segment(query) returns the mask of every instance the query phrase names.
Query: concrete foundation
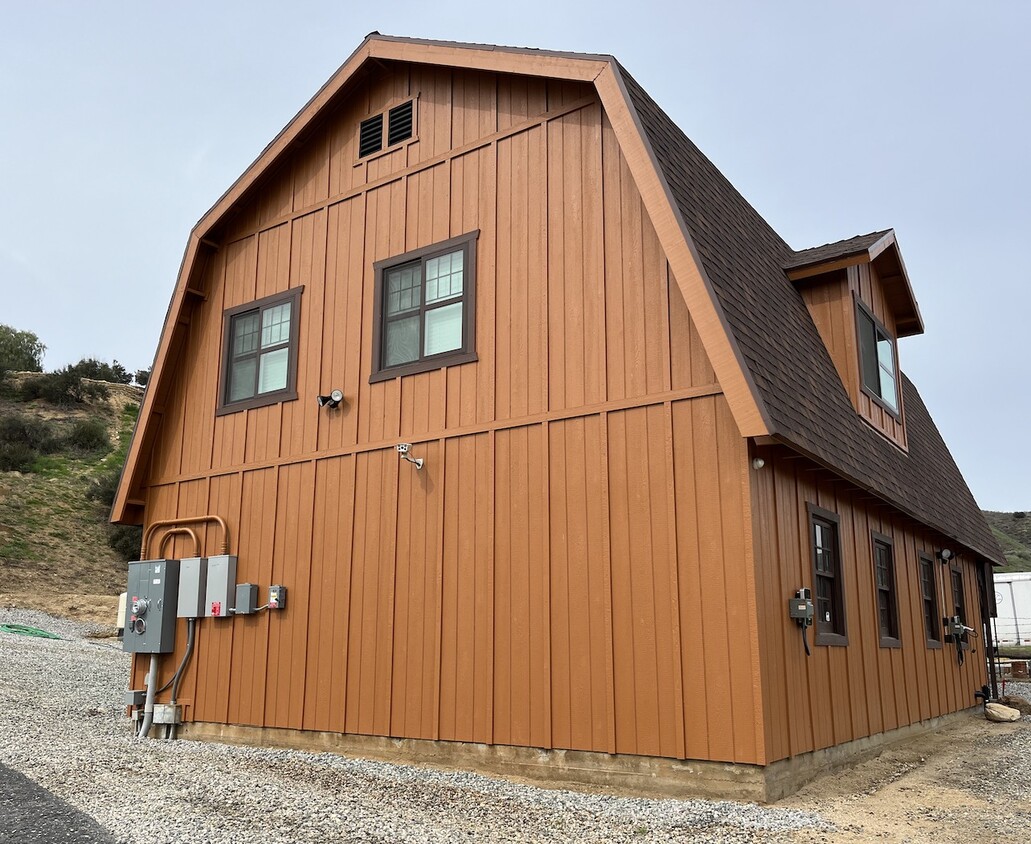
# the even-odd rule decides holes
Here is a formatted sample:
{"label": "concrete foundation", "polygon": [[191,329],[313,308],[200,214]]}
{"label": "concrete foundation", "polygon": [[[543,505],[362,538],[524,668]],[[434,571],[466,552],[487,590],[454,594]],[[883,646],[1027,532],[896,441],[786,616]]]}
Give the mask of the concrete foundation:
{"label": "concrete foundation", "polygon": [[822,774],[837,770],[875,755],[889,745],[920,736],[980,710],[975,708],[776,762],[766,766],[590,752],[381,737],[209,723],[187,723],[178,730],[181,739],[217,741],[232,744],[288,748],[433,767],[466,770],[516,779],[547,787],[583,789],[650,797],[723,799],[769,803],[784,798]]}

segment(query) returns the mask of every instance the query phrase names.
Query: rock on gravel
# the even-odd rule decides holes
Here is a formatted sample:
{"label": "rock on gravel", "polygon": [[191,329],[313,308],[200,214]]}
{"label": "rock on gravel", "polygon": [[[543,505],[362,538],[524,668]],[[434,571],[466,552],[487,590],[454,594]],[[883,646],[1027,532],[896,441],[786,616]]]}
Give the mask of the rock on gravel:
{"label": "rock on gravel", "polygon": [[538,788],[466,772],[449,772],[321,754],[133,737],[121,703],[130,661],[115,642],[82,639],[92,631],[88,625],[59,621],[37,613],[0,609],[0,623],[28,624],[65,637],[57,641],[0,633],[0,761],[95,819],[122,844],[160,844],[164,842],[400,842],[506,841],[517,842],[749,842],[779,840],[799,829],[818,835],[834,828],[814,813],[728,802],[634,799]]}

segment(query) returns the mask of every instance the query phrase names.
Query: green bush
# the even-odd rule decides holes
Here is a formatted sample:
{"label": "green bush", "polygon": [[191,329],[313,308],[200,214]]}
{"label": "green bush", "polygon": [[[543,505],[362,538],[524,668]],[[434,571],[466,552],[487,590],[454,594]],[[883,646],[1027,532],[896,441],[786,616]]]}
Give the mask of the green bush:
{"label": "green bush", "polygon": [[45,420],[15,414],[11,414],[0,419],[0,443],[11,445],[23,445],[36,454],[45,454],[52,453],[58,449],[59,441],[50,423]]}
{"label": "green bush", "polygon": [[81,403],[91,402],[108,397],[109,391],[104,384],[87,384],[82,381],[82,376],[71,367],[66,368],[34,378],[26,379],[22,384],[21,397],[24,402],[39,399],[54,405],[66,407]]}
{"label": "green bush", "polygon": [[85,378],[123,384],[130,384],[134,374],[129,372],[116,360],[111,364],[92,358],[83,358],[77,363],[68,367],[67,370],[81,378]]}
{"label": "green bush", "polygon": [[87,419],[77,421],[67,436],[66,441],[71,447],[81,452],[86,453],[111,450],[111,445],[105,425],[97,419]]}
{"label": "green bush", "polygon": [[125,561],[135,561],[140,559],[140,554],[142,538],[142,527],[129,525],[112,525],[109,531],[108,542],[110,547]]}
{"label": "green bush", "polygon": [[0,471],[10,471],[27,472],[31,471],[34,463],[38,456],[37,452],[24,443],[18,443],[0,442]]}

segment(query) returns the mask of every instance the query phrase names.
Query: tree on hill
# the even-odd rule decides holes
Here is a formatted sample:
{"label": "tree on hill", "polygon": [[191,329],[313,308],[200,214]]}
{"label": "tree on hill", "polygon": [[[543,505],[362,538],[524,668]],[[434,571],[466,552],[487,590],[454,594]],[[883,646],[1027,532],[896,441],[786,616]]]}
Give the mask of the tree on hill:
{"label": "tree on hill", "polygon": [[46,348],[35,333],[27,331],[19,331],[10,326],[0,324],[0,374],[6,371],[23,371],[42,372],[42,358]]}

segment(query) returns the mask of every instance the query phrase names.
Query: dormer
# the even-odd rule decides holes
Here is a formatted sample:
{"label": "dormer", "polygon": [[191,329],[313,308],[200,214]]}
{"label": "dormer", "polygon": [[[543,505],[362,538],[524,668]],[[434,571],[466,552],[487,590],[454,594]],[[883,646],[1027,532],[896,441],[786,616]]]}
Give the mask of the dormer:
{"label": "dormer", "polygon": [[898,338],[924,333],[923,323],[893,230],[885,230],[797,252],[785,268],[788,277],[800,291],[854,406],[863,419],[902,449],[906,449],[905,411],[901,388],[898,348]]}

